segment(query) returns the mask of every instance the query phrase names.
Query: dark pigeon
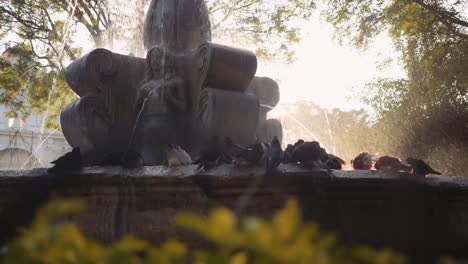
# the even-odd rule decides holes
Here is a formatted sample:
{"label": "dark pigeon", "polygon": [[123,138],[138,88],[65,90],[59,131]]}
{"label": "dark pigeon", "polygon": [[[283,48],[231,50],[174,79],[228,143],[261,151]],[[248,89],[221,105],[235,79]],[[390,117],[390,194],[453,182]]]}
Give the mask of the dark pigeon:
{"label": "dark pigeon", "polygon": [[339,170],[340,170],[342,169],[342,165],[338,159],[334,158],[329,158],[331,159],[327,160],[326,165],[328,169]]}
{"label": "dark pigeon", "polygon": [[398,158],[390,156],[381,156],[377,161],[374,166],[377,170],[395,170],[393,171],[407,170],[411,169],[411,166],[402,162]]}
{"label": "dark pigeon", "polygon": [[127,168],[127,169],[143,167],[144,166],[144,162],[142,157],[138,152],[130,150],[125,153],[124,154],[122,157],[122,164],[123,168]]}
{"label": "dark pigeon", "polygon": [[79,169],[83,167],[83,162],[79,147],[76,147],[72,149],[72,151],[67,153],[60,157],[56,160],[50,163],[55,165],[47,171],[52,172],[54,172],[53,173]]}
{"label": "dark pigeon", "polygon": [[283,156],[283,161],[282,163],[286,164],[290,163],[294,163],[298,162],[293,159],[294,145],[290,144],[288,144],[284,151]]}
{"label": "dark pigeon", "polygon": [[282,160],[283,156],[283,151],[281,147],[281,145],[277,137],[275,136],[274,136],[269,147],[268,146],[267,151],[266,174],[269,175],[274,172],[275,172],[277,168],[280,164]]}
{"label": "dark pigeon", "polygon": [[362,152],[352,160],[351,159],[351,164],[354,169],[357,170],[370,170],[372,167],[373,163],[373,159],[372,155],[367,152]]}
{"label": "dark pigeon", "polygon": [[295,149],[300,145],[304,143],[305,143],[305,141],[301,139],[298,140],[298,141],[294,143],[293,148],[294,149]]}
{"label": "dark pigeon", "polygon": [[232,157],[239,157],[245,153],[246,149],[246,148],[234,143],[231,138],[227,137],[226,137],[224,141],[223,149],[223,153],[224,153]]}
{"label": "dark pigeon", "polygon": [[205,171],[216,165],[220,164],[221,162],[228,163],[232,163],[232,157],[226,153],[223,152],[223,147],[218,136],[213,136],[209,142],[201,148],[198,159],[196,159],[192,164],[198,164],[197,173]]}
{"label": "dark pigeon", "polygon": [[317,161],[321,159],[322,153],[322,151],[320,145],[317,141],[312,141],[314,142],[305,142],[297,146],[294,150],[293,155],[293,159],[298,161],[299,162]]}
{"label": "dark pigeon", "polygon": [[419,175],[423,175],[432,174],[441,175],[441,173],[433,169],[426,163],[423,160],[411,158],[407,158],[406,161],[408,164],[412,166],[412,172],[415,174]]}

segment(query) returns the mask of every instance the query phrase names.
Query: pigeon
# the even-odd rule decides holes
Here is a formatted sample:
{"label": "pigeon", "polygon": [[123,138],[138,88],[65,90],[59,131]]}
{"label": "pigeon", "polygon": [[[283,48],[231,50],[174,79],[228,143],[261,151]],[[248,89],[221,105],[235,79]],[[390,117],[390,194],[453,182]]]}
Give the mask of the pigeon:
{"label": "pigeon", "polygon": [[377,170],[393,170],[398,171],[403,170],[407,170],[411,169],[411,166],[407,164],[401,162],[398,158],[390,156],[381,156],[377,161],[374,166]]}
{"label": "pigeon", "polygon": [[186,151],[182,149],[179,145],[175,144],[169,144],[167,149],[166,151],[167,165],[170,167],[180,166],[187,165],[191,164],[192,162],[191,158]]}
{"label": "pigeon", "polygon": [[290,144],[288,144],[283,153],[283,161],[282,163],[286,164],[291,163],[295,163],[298,162],[293,159],[294,145]]}
{"label": "pigeon", "polygon": [[275,135],[272,140],[270,145],[267,150],[266,171],[266,175],[268,175],[275,171],[281,162],[283,157],[283,151],[281,147],[281,145],[277,137]]}
{"label": "pigeon", "polygon": [[194,164],[209,163],[217,163],[221,160],[223,159],[223,151],[218,136],[213,136],[209,142],[201,148],[199,155],[199,158],[193,162]]}
{"label": "pigeon", "polygon": [[79,169],[83,166],[83,162],[79,147],[74,147],[71,152],[66,153],[62,156],[60,157],[56,160],[50,163],[55,165],[47,171],[52,172],[61,172],[69,170],[74,170]]}
{"label": "pigeon", "polygon": [[373,156],[367,152],[362,152],[352,160],[351,159],[351,164],[354,169],[357,170],[369,170],[372,168],[373,162]]}
{"label": "pigeon", "polygon": [[335,155],[331,154],[327,154],[328,156],[328,160],[335,159],[342,165],[346,165],[347,164],[346,161],[339,157]]}
{"label": "pigeon", "polygon": [[226,137],[224,141],[223,149],[223,153],[224,153],[232,157],[240,157],[246,150],[247,149],[243,147],[234,143],[231,138],[227,137]]}
{"label": "pigeon", "polygon": [[295,149],[300,145],[304,143],[305,143],[305,141],[301,139],[298,140],[298,141],[294,143],[293,148],[294,149]]}
{"label": "pigeon", "polygon": [[239,158],[234,160],[235,165],[236,164],[243,165],[253,165],[258,164],[262,161],[265,156],[266,148],[263,144],[259,143],[255,143],[252,147],[246,149],[240,154]]}
{"label": "pigeon", "polygon": [[228,153],[223,153],[223,148],[217,136],[213,136],[209,142],[201,148],[199,156],[192,164],[198,164],[197,173],[199,173],[208,169],[215,165],[219,164],[221,162],[228,163],[232,163],[232,157],[227,154]]}
{"label": "pigeon", "polygon": [[326,164],[328,168],[328,169],[341,170],[343,165],[347,164],[346,163],[345,161],[337,156],[331,154],[327,154],[328,158],[327,162],[326,160]]}
{"label": "pigeon", "polygon": [[129,150],[122,155],[122,164],[123,168],[136,168],[143,167],[144,163],[142,156],[137,152],[135,151]]}
{"label": "pigeon", "polygon": [[422,175],[432,174],[441,175],[441,173],[433,169],[427,164],[422,160],[418,159],[411,158],[407,158],[406,161],[408,164],[412,166],[412,170],[413,174]]}
{"label": "pigeon", "polygon": [[305,142],[301,144],[297,145],[297,146],[294,150],[293,155],[293,159],[298,161],[299,162],[315,161],[320,160],[322,155],[323,155],[320,145],[317,141],[312,141],[314,142]]}
{"label": "pigeon", "polygon": [[342,169],[342,165],[339,160],[335,158],[332,158],[326,161],[326,165],[328,169],[340,170]]}
{"label": "pigeon", "polygon": [[320,160],[323,162],[327,162],[329,159],[329,157],[325,149],[324,148],[320,148]]}

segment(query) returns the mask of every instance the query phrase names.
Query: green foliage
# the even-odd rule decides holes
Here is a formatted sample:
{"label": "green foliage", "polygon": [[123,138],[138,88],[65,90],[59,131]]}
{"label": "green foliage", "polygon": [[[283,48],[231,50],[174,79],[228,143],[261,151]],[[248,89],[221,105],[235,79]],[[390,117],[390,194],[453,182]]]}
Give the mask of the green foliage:
{"label": "green foliage", "polygon": [[47,128],[52,129],[57,127],[58,113],[75,98],[74,94],[69,88],[65,81],[63,71],[58,71],[58,69],[49,69],[44,67],[35,60],[33,52],[30,46],[23,44],[19,44],[6,50],[0,58],[0,87],[2,88],[0,94],[0,104],[7,106],[10,111],[6,113],[8,117],[19,117],[25,120],[32,114],[42,114],[46,111],[50,112],[46,122]]}
{"label": "green foliage", "polygon": [[237,1],[223,0],[212,0],[207,2],[211,17],[215,37],[229,37],[233,43],[241,43],[254,46],[257,56],[261,59],[276,60],[290,62],[294,59],[294,54],[290,48],[291,44],[300,42],[299,31],[296,25],[298,21],[309,18],[315,7],[314,1],[310,0],[279,0],[275,1],[259,0],[241,0]]}
{"label": "green foliage", "polygon": [[285,208],[276,213],[270,221],[250,217],[239,220],[228,208],[216,208],[206,217],[193,214],[180,214],[176,220],[177,224],[199,235],[216,245],[212,250],[192,248],[175,240],[170,240],[160,246],[155,246],[131,236],[126,237],[112,245],[108,246],[87,239],[80,233],[76,224],[61,220],[65,214],[75,213],[83,207],[83,203],[76,200],[54,201],[40,209],[31,226],[23,231],[21,235],[7,246],[3,260],[5,264],[56,263],[136,263],[196,263],[237,264],[256,263],[260,264],[277,263],[353,263],[400,264],[407,263],[406,257],[389,249],[377,250],[367,247],[346,247],[338,245],[334,236],[330,234],[323,234],[315,224],[303,222],[301,211],[296,199],[290,199]]}
{"label": "green foliage", "polygon": [[68,87],[64,78],[64,70],[67,63],[78,56],[81,52],[79,48],[69,46],[72,33],[71,24],[64,20],[62,12],[48,1],[25,0],[17,1],[8,0],[0,3],[0,36],[0,42],[5,49],[0,58],[0,103],[10,111],[6,115],[26,119],[33,114],[46,114],[46,127],[50,129],[58,128],[58,115],[65,105],[75,98],[74,94]]}
{"label": "green foliage", "polygon": [[425,159],[436,166],[445,168],[444,173],[462,175],[467,173],[464,163],[468,162],[465,155],[468,151],[468,71],[468,23],[462,12],[464,1],[412,0],[368,1],[352,1],[328,0],[325,15],[328,21],[334,25],[339,39],[350,43],[358,48],[365,49],[374,38],[381,34],[387,34],[392,38],[408,77],[400,80],[380,79],[367,85],[360,93],[359,98],[377,111],[378,121],[373,127],[381,140],[375,143],[380,147],[379,151],[402,156],[414,156]]}

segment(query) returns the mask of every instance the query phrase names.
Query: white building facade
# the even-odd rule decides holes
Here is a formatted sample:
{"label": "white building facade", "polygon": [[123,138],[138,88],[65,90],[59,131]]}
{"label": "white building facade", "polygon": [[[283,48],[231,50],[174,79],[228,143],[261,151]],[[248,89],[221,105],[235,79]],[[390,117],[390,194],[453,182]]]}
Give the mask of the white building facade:
{"label": "white building facade", "polygon": [[50,162],[71,150],[71,148],[61,133],[54,131],[48,131],[42,132],[42,126],[43,118],[38,116],[33,116],[26,121],[28,122],[23,122],[18,118],[5,118],[4,116],[6,109],[0,105],[0,170],[8,170],[29,169],[39,167],[50,167]]}

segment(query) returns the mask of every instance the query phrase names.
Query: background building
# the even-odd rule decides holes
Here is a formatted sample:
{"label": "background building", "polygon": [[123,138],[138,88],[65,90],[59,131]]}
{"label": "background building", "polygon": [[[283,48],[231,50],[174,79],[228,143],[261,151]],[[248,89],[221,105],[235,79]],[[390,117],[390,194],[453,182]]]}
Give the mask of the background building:
{"label": "background building", "polygon": [[55,132],[51,133],[50,131],[41,132],[42,122],[42,117],[36,116],[30,117],[26,123],[17,118],[5,118],[4,114],[7,110],[2,106],[0,106],[0,170],[6,170],[29,169],[37,167],[49,167],[51,162],[66,152],[72,150],[61,133]]}

